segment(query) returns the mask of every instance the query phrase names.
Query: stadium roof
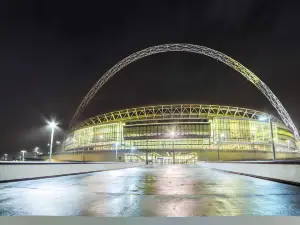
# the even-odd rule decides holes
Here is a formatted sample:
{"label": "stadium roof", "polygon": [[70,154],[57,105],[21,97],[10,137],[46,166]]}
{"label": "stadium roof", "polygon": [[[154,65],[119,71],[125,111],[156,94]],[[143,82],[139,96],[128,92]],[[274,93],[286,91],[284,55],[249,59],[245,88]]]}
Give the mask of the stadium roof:
{"label": "stadium roof", "polygon": [[98,115],[90,118],[75,126],[72,130],[74,130],[86,127],[116,122],[136,121],[145,120],[173,119],[187,118],[188,119],[211,119],[215,117],[232,117],[236,118],[257,119],[261,117],[265,117],[272,118],[272,120],[281,123],[283,123],[275,117],[269,114],[260,111],[244,108],[235,107],[229,106],[211,105],[195,104],[170,104],[168,105],[160,105],[140,107],[125,109]]}

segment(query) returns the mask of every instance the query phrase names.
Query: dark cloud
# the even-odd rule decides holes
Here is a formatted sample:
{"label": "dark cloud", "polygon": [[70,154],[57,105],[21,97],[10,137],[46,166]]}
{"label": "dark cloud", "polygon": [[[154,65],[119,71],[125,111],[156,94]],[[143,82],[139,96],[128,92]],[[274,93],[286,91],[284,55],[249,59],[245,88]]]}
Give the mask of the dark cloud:
{"label": "dark cloud", "polygon": [[[2,77],[0,92],[2,97],[1,108],[2,127],[0,152],[13,151],[38,145],[44,146],[48,143],[47,130],[43,129],[45,118],[55,117],[61,121],[61,127],[65,129],[82,98],[102,74],[120,60],[134,52],[153,45],[176,42],[183,42],[202,45],[221,51],[242,63],[259,76],[279,98],[299,127],[300,123],[300,109],[298,105],[299,81],[298,53],[300,49],[299,38],[297,5],[293,5],[289,2],[251,1],[179,1],[98,1],[91,2],[83,1],[17,1],[11,0],[0,2],[1,52],[0,70]],[[111,110],[134,106],[164,103],[199,103],[233,105],[263,110],[276,114],[269,102],[257,89],[236,72],[222,64],[206,57],[187,53],[165,53],[146,58],[132,64],[114,76],[100,91],[84,112],[81,119]],[[62,138],[62,132],[56,138]]]}

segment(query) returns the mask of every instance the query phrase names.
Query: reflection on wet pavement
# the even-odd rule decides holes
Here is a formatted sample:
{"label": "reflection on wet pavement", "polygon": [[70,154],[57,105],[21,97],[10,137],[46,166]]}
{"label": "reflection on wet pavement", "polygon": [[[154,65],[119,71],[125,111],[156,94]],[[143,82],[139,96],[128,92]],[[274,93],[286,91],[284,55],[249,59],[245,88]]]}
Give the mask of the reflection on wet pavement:
{"label": "reflection on wet pavement", "polygon": [[202,216],[225,215],[231,216],[240,215],[300,215],[300,187],[254,178],[212,170],[195,165],[150,165],[148,166],[80,175],[0,184],[0,215],[42,215],[69,216],[74,215],[97,216]]}

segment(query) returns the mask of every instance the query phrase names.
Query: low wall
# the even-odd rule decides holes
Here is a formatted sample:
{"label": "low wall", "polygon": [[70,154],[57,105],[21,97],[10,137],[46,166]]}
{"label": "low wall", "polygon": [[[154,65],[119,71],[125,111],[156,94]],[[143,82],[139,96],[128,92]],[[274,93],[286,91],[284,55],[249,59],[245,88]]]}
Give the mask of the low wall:
{"label": "low wall", "polygon": [[198,165],[208,168],[221,170],[231,172],[248,175],[258,177],[270,179],[278,181],[300,184],[300,165],[286,164],[259,163],[252,162],[250,163],[241,163],[243,162],[237,163],[234,162],[230,163],[223,163],[221,162],[219,163],[199,162]]}
{"label": "low wall", "polygon": [[77,174],[84,173],[101,171],[117,169],[121,169],[133,167],[141,166],[145,164],[144,162],[140,163],[45,163],[35,162],[17,163],[13,163],[5,162],[0,164],[0,182],[13,181],[40,178],[52,177],[57,176]]}
{"label": "low wall", "polygon": [[[60,153],[56,153],[52,155],[52,161],[62,162],[67,161],[96,162],[114,162],[116,159],[116,155],[115,151],[97,151],[95,152],[91,151],[88,151],[84,152],[80,152],[70,153],[66,152]],[[125,162],[124,151],[118,151],[118,161],[121,162]],[[44,160],[48,160],[50,156],[43,156]]]}
{"label": "low wall", "polygon": [[[72,153],[65,152],[61,153],[53,154],[52,161],[56,161],[60,162],[67,161],[71,161],[104,162],[111,162],[115,161],[116,155],[115,151],[88,151],[84,152],[80,152]],[[273,156],[272,152],[250,151],[240,151],[236,150],[232,151],[224,151],[220,150],[219,155],[221,161],[225,161],[248,160],[272,160]],[[215,151],[194,150],[194,152],[198,153],[198,160],[203,161],[218,161],[218,153],[215,149]],[[300,158],[300,153],[288,153],[276,152],[276,159],[280,160],[280,159],[284,160],[289,159],[295,159]],[[126,152],[121,150],[118,153],[119,161],[124,163],[125,159],[124,154]],[[48,160],[48,156],[43,156],[44,160]],[[159,150],[156,151],[159,152]]]}
{"label": "low wall", "polygon": [[[272,160],[273,158],[273,154],[270,150],[270,152],[256,151],[249,151],[233,150],[231,151],[219,151],[219,157],[221,161],[230,161],[251,160]],[[198,153],[198,160],[203,161],[207,161],[205,160],[212,161],[218,161],[218,152],[216,151],[210,151],[204,152],[206,151],[202,151]],[[276,152],[276,159],[279,160],[294,159],[298,159],[300,158],[300,154],[299,153],[289,152]]]}

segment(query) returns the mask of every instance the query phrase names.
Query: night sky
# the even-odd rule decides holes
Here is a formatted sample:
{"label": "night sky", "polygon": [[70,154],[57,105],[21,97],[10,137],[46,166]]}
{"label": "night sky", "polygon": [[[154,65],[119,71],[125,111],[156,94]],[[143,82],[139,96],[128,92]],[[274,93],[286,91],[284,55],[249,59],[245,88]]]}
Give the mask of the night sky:
{"label": "night sky", "polygon": [[[45,126],[45,119],[56,118],[60,123],[61,131],[56,133],[55,140],[62,139],[63,134],[82,99],[97,80],[116,63],[130,54],[147,47],[169,43],[187,43],[201,45],[223,52],[246,66],[267,84],[289,112],[297,127],[300,128],[299,84],[300,78],[300,36],[299,25],[300,19],[299,6],[286,1],[250,1],[246,0],[228,1],[221,0],[191,1],[72,1],[29,1],[1,0],[0,5],[0,70],[2,79],[1,84],[1,125],[0,154],[17,152],[25,148],[30,152],[35,145],[45,150],[50,138],[50,131]],[[208,57],[189,53],[171,52],[148,57],[134,63],[118,73],[103,86],[79,119],[83,119],[102,113],[129,107],[157,104],[180,103],[195,103],[229,105],[251,108],[268,112],[277,116],[276,112],[263,94],[237,72],[221,63]]]}

